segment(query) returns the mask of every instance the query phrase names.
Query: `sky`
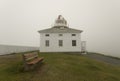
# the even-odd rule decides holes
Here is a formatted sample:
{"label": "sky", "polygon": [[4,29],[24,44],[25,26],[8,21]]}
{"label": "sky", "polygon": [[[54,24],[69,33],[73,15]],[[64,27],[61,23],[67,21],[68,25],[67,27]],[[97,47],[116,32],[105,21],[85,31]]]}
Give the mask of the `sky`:
{"label": "sky", "polygon": [[120,57],[120,8],[120,0],[0,0],[0,44],[12,45],[31,46],[38,46],[40,45],[39,41],[40,37],[39,33],[36,31],[43,29],[50,28],[54,23],[54,22],[58,15],[62,15],[67,21],[69,25],[70,28],[74,28],[76,29],[83,30],[82,36],[82,40],[87,41],[87,50],[91,52],[97,52],[101,53]]}

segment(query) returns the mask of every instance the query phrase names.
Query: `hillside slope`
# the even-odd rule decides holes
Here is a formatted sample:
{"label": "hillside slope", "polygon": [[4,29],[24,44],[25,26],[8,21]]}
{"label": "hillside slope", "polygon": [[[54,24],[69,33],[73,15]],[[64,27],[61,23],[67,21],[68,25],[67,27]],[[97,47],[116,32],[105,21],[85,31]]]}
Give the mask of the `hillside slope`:
{"label": "hillside slope", "polygon": [[90,58],[77,54],[72,54],[58,53],[60,54],[52,53],[41,53],[40,56],[43,56],[45,59],[42,65],[35,70],[33,71],[27,72],[23,72],[22,69],[22,61],[21,54],[12,55],[6,56],[0,56],[0,81],[120,81],[120,76],[119,78],[120,72],[120,67],[118,66],[109,65],[109,64],[102,62],[90,59]]}

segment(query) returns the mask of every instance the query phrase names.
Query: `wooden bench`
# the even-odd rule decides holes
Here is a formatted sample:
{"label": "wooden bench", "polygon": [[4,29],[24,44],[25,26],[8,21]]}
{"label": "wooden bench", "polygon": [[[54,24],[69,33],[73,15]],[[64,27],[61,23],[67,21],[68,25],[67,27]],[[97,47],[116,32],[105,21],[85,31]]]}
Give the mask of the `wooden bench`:
{"label": "wooden bench", "polygon": [[24,66],[24,70],[27,71],[31,69],[34,69],[36,66],[37,65],[42,62],[44,58],[43,57],[39,57],[38,54],[40,52],[37,51],[33,51],[35,52],[25,53],[21,56],[23,56]]}

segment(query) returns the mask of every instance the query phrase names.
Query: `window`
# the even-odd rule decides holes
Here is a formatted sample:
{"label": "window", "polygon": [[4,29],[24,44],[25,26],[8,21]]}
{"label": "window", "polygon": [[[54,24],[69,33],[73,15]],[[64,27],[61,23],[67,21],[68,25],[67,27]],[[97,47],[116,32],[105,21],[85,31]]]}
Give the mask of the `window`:
{"label": "window", "polygon": [[59,34],[59,36],[63,36],[63,34]]}
{"label": "window", "polygon": [[46,40],[45,42],[45,46],[48,47],[49,47],[49,40]]}
{"label": "window", "polygon": [[72,34],[72,36],[76,36],[76,34]]}
{"label": "window", "polygon": [[59,46],[63,46],[63,40],[59,40]]}
{"label": "window", "polygon": [[76,46],[76,40],[72,40],[72,46]]}
{"label": "window", "polygon": [[45,36],[49,36],[49,34],[45,34]]}

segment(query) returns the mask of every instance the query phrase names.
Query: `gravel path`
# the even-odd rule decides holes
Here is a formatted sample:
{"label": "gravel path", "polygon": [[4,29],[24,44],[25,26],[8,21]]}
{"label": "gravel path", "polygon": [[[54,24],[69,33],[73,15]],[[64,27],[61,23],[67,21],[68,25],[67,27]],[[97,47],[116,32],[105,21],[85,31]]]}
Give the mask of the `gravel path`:
{"label": "gravel path", "polygon": [[93,54],[95,53],[91,54],[87,54],[83,56],[89,57],[93,59],[105,62],[113,65],[120,66],[120,59],[118,59],[106,56],[98,54]]}

